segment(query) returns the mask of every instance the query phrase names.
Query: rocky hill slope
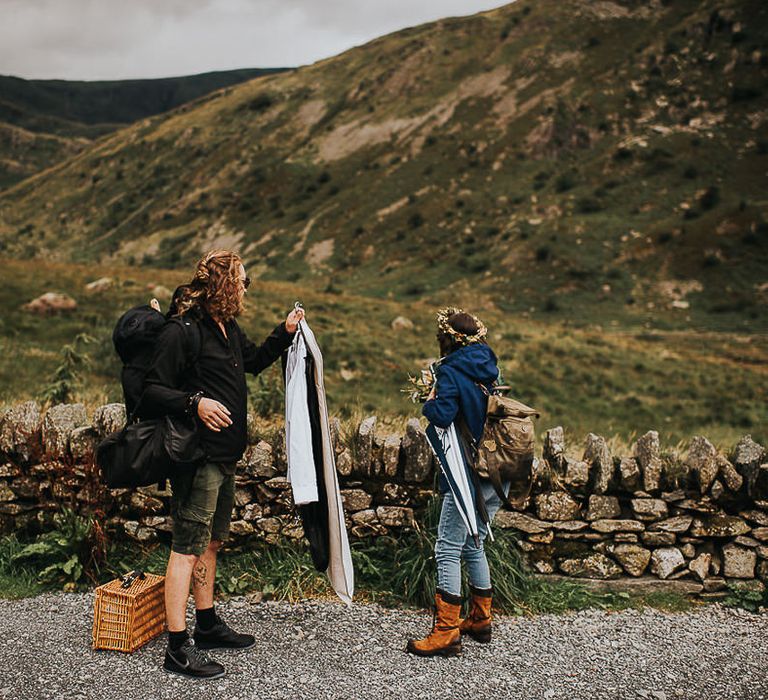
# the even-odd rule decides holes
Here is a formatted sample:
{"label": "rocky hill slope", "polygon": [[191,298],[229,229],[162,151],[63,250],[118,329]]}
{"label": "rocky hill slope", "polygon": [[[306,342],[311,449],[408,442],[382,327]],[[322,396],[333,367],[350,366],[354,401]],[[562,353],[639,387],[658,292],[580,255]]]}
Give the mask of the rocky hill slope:
{"label": "rocky hill slope", "polygon": [[205,247],[233,246],[245,253],[252,275],[381,297],[481,300],[504,311],[611,323],[636,322],[714,328],[766,328],[768,213],[766,209],[768,8],[759,0],[649,1],[524,0],[468,18],[448,19],[398,32],[300,70],[259,78],[125,128],[66,161],[5,191],[0,197],[0,252],[6,256],[186,267]]}
{"label": "rocky hill slope", "polygon": [[165,112],[215,90],[263,75],[278,72],[282,69],[241,69],[162,79],[107,81],[27,80],[11,76],[0,76],[0,188],[7,187],[84,149],[95,139],[145,117]]}

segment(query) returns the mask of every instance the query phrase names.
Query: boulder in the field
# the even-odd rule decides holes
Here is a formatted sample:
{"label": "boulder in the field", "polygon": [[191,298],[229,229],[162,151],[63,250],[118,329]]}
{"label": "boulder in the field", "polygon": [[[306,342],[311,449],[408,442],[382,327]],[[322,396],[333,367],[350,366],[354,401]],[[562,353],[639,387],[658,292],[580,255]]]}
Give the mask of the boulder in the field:
{"label": "boulder in the field", "polygon": [[164,505],[163,501],[153,496],[141,489],[137,489],[131,493],[129,502],[130,508],[134,513],[140,516],[144,516],[157,515],[161,514],[164,509]]}
{"label": "boulder in the field", "polygon": [[115,283],[112,277],[101,277],[85,285],[86,291],[93,293],[102,293],[111,289]]}
{"label": "boulder in the field", "polygon": [[414,330],[414,324],[411,320],[406,317],[402,316],[398,316],[392,320],[390,325],[392,330],[398,332],[396,331]]}
{"label": "boulder in the field", "polygon": [[77,309],[77,302],[67,294],[54,292],[48,292],[29,302],[22,307],[25,311],[39,315],[47,316],[67,313],[71,313]]}

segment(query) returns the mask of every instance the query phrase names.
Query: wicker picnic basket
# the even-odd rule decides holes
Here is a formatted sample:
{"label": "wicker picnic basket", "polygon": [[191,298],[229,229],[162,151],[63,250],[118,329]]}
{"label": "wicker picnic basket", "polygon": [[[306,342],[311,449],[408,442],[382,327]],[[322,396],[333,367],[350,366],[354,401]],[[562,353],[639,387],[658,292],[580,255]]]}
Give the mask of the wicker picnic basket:
{"label": "wicker picnic basket", "polygon": [[149,573],[133,572],[125,576],[98,587],[95,591],[93,632],[93,648],[132,652],[162,633],[165,627],[164,586],[164,577]]}

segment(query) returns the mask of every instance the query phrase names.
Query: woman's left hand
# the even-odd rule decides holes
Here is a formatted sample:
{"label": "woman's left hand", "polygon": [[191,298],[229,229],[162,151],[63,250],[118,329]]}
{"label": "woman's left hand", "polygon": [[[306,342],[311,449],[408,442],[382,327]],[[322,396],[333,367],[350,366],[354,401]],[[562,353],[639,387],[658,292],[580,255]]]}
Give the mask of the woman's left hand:
{"label": "woman's left hand", "polygon": [[298,328],[298,323],[305,318],[305,313],[303,308],[296,308],[288,314],[285,322],[286,328],[289,333],[295,333]]}
{"label": "woman's left hand", "polygon": [[436,398],[436,385],[433,385],[433,386],[427,398],[427,401],[432,400]]}

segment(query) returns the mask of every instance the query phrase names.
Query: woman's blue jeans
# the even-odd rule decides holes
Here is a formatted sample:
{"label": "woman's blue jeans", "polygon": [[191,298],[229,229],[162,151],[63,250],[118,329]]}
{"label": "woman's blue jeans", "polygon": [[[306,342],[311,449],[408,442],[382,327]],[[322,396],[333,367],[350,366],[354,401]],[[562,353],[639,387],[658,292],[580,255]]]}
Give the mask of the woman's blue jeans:
{"label": "woman's blue jeans", "polygon": [[[452,493],[448,492],[444,495],[438,529],[438,535],[435,547],[438,579],[438,588],[447,593],[457,596],[461,596],[461,559],[466,563],[470,584],[476,588],[487,589],[492,587],[489,568],[484,548],[484,541],[488,533],[486,525],[478,520],[480,547],[476,546],[473,539],[469,535],[457,508]],[[501,506],[501,501],[490,481],[486,479],[481,479],[481,491],[485,500],[490,522]],[[505,492],[510,487],[506,483]]]}

